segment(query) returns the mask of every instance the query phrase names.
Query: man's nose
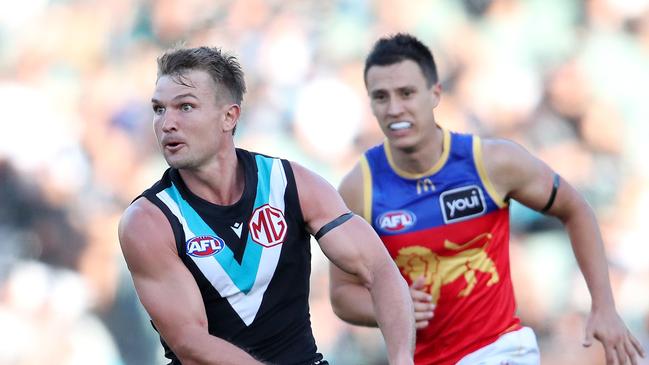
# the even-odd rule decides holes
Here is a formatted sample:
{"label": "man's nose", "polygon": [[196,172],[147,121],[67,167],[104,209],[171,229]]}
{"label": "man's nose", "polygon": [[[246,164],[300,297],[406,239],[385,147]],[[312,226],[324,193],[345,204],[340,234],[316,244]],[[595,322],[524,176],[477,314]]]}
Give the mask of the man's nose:
{"label": "man's nose", "polygon": [[168,132],[177,129],[177,117],[173,112],[167,111],[160,117],[162,118],[161,123],[162,129],[164,132]]}
{"label": "man's nose", "polygon": [[388,105],[388,115],[392,116],[396,116],[400,115],[403,111],[403,107],[402,102],[395,98],[391,98]]}

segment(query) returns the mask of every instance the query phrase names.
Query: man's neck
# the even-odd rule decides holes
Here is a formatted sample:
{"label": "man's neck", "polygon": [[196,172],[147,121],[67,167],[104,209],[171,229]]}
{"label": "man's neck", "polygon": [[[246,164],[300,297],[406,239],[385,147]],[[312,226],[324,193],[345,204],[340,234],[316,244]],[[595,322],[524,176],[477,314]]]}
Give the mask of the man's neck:
{"label": "man's neck", "polygon": [[243,194],[245,183],[245,178],[242,164],[237,160],[236,151],[233,149],[219,155],[210,163],[197,169],[179,169],[179,173],[188,189],[197,196],[211,203],[225,206],[234,204],[240,199]]}
{"label": "man's neck", "polygon": [[435,130],[428,139],[419,146],[416,146],[410,150],[399,149],[389,146],[393,161],[400,170],[413,174],[421,174],[430,170],[439,160],[443,153],[443,148],[444,132],[440,127],[436,126]]}

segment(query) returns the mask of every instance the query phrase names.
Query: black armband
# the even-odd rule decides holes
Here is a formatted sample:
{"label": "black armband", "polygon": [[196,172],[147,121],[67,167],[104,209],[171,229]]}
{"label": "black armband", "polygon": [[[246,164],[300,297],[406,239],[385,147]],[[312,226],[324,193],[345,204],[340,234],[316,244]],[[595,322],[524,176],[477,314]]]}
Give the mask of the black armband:
{"label": "black armband", "polygon": [[327,233],[333,229],[344,223],[353,217],[354,215],[351,211],[336,218],[330,222],[326,224],[321,228],[318,231],[314,236],[316,240],[318,240]]}
{"label": "black armband", "polygon": [[560,183],[560,176],[556,173],[555,172],[553,179],[553,184],[551,194],[546,205],[539,212],[544,213],[548,211],[552,206],[556,197],[557,191],[559,187]]}

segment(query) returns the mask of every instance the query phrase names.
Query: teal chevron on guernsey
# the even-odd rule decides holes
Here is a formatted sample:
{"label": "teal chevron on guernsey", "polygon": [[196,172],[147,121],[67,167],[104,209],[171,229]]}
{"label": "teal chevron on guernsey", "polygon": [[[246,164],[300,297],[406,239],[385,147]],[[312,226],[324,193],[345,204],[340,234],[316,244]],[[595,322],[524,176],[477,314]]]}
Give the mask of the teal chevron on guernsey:
{"label": "teal chevron on guernsey", "polygon": [[[235,260],[233,252],[226,245],[219,254],[207,259],[211,261],[216,260],[225,271],[239,290],[245,293],[249,292],[253,285],[259,264],[261,256],[262,247],[258,245],[251,245],[247,244],[240,264]],[[181,196],[175,185],[173,185],[159,194],[166,192],[178,207],[181,215],[187,224],[185,231],[185,237],[186,241],[193,239],[196,236],[218,236],[205,222],[198,214]]]}
{"label": "teal chevron on guernsey", "polygon": [[[246,239],[246,244],[241,262],[237,262],[233,253],[227,245],[216,255],[204,257],[190,256],[202,273],[222,297],[226,298],[230,304],[246,325],[251,325],[259,309],[265,292],[272,278],[278,263],[282,248],[281,244],[270,247],[265,247],[254,242],[248,232]],[[255,202],[253,210],[267,204],[281,212],[284,220],[284,195],[287,183],[284,169],[280,160],[258,155],[256,159],[258,174]],[[171,211],[177,217],[183,228],[186,242],[198,236],[218,236],[181,195],[174,184],[166,189],[159,192],[157,196]]]}

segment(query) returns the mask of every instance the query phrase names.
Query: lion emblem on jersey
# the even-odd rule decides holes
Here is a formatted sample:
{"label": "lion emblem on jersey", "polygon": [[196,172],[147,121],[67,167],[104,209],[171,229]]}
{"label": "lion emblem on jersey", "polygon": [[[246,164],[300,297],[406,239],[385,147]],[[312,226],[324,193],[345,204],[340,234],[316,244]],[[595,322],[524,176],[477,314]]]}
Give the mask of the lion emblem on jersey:
{"label": "lion emblem on jersey", "polygon": [[[489,233],[484,233],[463,244],[458,244],[448,240],[444,241],[444,248],[458,252],[449,256],[438,255],[428,248],[420,246],[411,246],[403,248],[399,251],[395,261],[399,268],[413,281],[423,275],[425,280],[425,285],[430,288],[433,303],[437,303],[442,285],[450,284],[463,275],[467,286],[459,293],[457,297],[465,297],[471,294],[477,282],[476,270],[491,275],[486,285],[491,286],[499,282],[499,275],[493,261],[486,253],[486,249],[493,236]],[[466,249],[464,248],[478,246],[474,248]]]}

